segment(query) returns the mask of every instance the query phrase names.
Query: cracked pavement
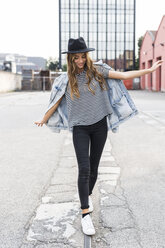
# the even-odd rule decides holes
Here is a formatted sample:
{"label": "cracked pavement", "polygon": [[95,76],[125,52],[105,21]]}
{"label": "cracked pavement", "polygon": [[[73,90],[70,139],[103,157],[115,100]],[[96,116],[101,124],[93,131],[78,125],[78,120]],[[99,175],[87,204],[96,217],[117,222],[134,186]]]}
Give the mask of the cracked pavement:
{"label": "cracked pavement", "polygon": [[[67,133],[64,144],[60,153],[59,165],[55,171],[48,188],[41,200],[41,203],[38,207],[34,216],[29,224],[28,230],[23,247],[25,247],[26,242],[28,248],[29,242],[37,247],[40,247],[40,243],[52,243],[55,245],[65,245],[69,247],[83,247],[84,236],[81,230],[80,220],[81,218],[81,212],[77,187],[77,163],[74,150],[72,143],[72,138],[70,133]],[[110,187],[114,189],[121,169],[116,165],[113,157],[110,152],[111,146],[109,139],[107,140],[100,163],[100,168],[98,178],[98,187],[96,196],[93,196],[98,198],[94,200],[95,212],[94,222],[100,224],[96,228],[96,234],[92,241],[96,245],[100,243],[101,247],[103,247],[100,242],[103,242],[104,238],[99,235],[99,239],[98,236],[100,228],[104,228],[104,233],[105,235],[109,231],[103,227],[105,227],[106,223],[103,216],[99,219],[99,212],[106,212],[104,208],[108,209],[106,205],[103,201],[105,197],[106,187],[104,184],[108,183]],[[113,160],[112,167],[108,166],[111,161]],[[107,197],[111,197],[109,193]],[[106,244],[104,240],[104,248]],[[101,199],[101,205],[99,204]],[[98,215],[96,216],[97,211]],[[107,182],[106,178],[107,175]]]}
{"label": "cracked pavement", "polygon": [[[45,127],[41,129],[32,126],[32,119],[36,120],[36,111],[41,114],[49,96],[49,92],[24,92],[22,93],[11,93],[0,97],[2,122],[0,124],[1,129],[0,136],[2,144],[0,147],[1,151],[1,204],[0,208],[1,214],[1,230],[0,235],[2,248],[83,248],[84,238],[80,225],[81,213],[77,185],[77,163],[70,133],[64,130],[60,134],[53,134]],[[161,93],[149,94],[148,92],[130,91],[140,112],[140,114],[120,126],[118,133],[109,132],[100,163],[99,168],[98,178],[92,195],[94,210],[91,214],[96,231],[96,233],[92,238],[92,248],[165,248],[164,228],[165,210],[165,183],[164,179],[165,171],[164,167],[165,155],[164,151],[165,141],[164,111],[163,109],[165,98]],[[6,97],[11,100],[6,105]],[[30,113],[29,117],[26,112]]]}

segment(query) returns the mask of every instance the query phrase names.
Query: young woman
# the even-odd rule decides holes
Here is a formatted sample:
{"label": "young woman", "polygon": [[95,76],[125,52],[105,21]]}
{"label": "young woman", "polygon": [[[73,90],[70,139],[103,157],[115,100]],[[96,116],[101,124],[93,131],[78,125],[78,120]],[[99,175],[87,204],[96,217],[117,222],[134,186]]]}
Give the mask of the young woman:
{"label": "young woman", "polygon": [[[103,149],[106,141],[108,129],[107,128],[106,116],[112,114],[112,108],[109,102],[107,91],[107,86],[104,78],[124,79],[128,79],[141,76],[154,71],[161,65],[162,60],[155,62],[151,68],[142,70],[122,72],[114,71],[107,69],[102,66],[94,65],[92,60],[87,52],[95,50],[94,48],[87,48],[84,39],[81,37],[77,39],[70,38],[68,42],[68,51],[62,53],[67,53],[68,79],[69,79],[65,95],[67,104],[68,116],[68,122],[70,127],[73,127],[73,143],[77,159],[79,172],[78,179],[78,189],[82,212],[81,224],[83,232],[88,235],[94,235],[95,231],[90,214],[93,210],[92,198],[91,197],[93,189],[97,179],[98,168]],[[56,110],[62,99],[61,97],[58,102],[47,112],[41,121],[36,121],[35,124],[42,127],[47,122],[50,117]],[[89,144],[90,146],[90,156],[89,153]]]}

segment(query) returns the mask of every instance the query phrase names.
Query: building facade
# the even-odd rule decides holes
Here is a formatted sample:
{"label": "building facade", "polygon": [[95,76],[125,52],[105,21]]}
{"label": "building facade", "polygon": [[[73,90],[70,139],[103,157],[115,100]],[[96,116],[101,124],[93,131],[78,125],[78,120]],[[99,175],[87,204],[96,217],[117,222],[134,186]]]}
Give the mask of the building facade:
{"label": "building facade", "polygon": [[59,66],[61,69],[66,62],[66,54],[61,54],[61,52],[66,51],[68,47],[68,42],[69,38],[74,38],[83,37],[88,47],[95,48],[95,51],[90,52],[91,57],[95,62],[101,59],[116,70],[124,71],[135,69],[135,6],[136,4],[135,0],[59,0]]}
{"label": "building facade", "polygon": [[7,62],[15,64],[16,70],[15,68],[15,73],[21,73],[23,69],[41,70],[47,69],[46,68],[46,59],[42,57],[29,57],[22,55],[18,54],[0,53],[0,70],[4,70],[4,63]]}
{"label": "building facade", "polygon": [[165,92],[165,16],[163,16],[157,31],[146,31],[146,32],[143,39],[140,51],[140,69],[146,69],[151,67],[153,63],[157,61],[162,59],[163,61],[162,65],[155,71],[153,73],[147,74],[141,77],[141,80],[140,85],[141,89],[144,89],[156,91],[160,91]]}

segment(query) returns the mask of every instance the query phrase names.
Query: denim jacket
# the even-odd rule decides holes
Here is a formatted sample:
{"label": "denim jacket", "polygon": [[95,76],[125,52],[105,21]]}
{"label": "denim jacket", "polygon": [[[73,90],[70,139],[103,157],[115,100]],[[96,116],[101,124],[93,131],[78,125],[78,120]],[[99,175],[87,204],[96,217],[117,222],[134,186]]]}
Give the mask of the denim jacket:
{"label": "denim jacket", "polygon": [[[111,104],[113,112],[112,114],[107,116],[107,122],[108,132],[110,129],[114,133],[118,132],[119,128],[119,125],[133,116],[139,113],[125,86],[122,81],[123,80],[117,79],[105,78],[108,86],[108,90],[107,91],[109,99],[109,103]],[[52,131],[58,133],[62,130],[67,130],[73,133],[73,127],[69,128],[68,121],[67,106],[65,94],[68,82],[68,77],[67,73],[62,74],[54,80],[52,87],[48,106],[45,113],[64,95],[62,99],[55,112],[53,113],[45,124]],[[94,64],[103,66],[108,69],[113,70],[112,68],[101,60],[97,61],[99,62],[94,62]]]}

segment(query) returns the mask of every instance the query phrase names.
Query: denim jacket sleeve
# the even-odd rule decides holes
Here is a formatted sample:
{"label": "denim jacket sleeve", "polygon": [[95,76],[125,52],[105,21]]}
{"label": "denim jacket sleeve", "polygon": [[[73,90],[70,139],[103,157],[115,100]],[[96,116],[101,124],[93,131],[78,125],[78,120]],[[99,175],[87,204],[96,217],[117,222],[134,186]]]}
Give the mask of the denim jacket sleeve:
{"label": "denim jacket sleeve", "polygon": [[[107,123],[108,129],[115,133],[119,131],[119,125],[135,115],[137,115],[138,111],[122,80],[117,79],[105,78],[108,86],[108,91],[109,103],[111,104],[113,112],[112,114],[107,116]],[[73,132],[73,129],[68,127],[68,122],[67,105],[65,96],[66,86],[67,88],[68,78],[67,73],[64,73],[55,79],[52,88],[51,92],[48,106],[46,112],[64,95],[64,96],[58,107],[49,119],[45,125],[50,128],[53,132],[60,132],[60,130],[68,130]],[[93,63],[96,64],[101,65],[107,69],[112,70],[110,66],[100,60],[100,61]]]}
{"label": "denim jacket sleeve", "polygon": [[59,99],[63,96],[63,98],[60,103],[56,110],[47,121],[46,126],[51,129],[51,131],[58,133],[59,133],[61,129],[68,129],[68,123],[67,106],[66,102],[65,93],[67,85],[68,80],[67,73],[63,73],[65,74],[62,74],[54,80],[54,83],[53,83],[50,95],[49,103],[46,109],[45,114],[50,108],[56,104]]}
{"label": "denim jacket sleeve", "polygon": [[[125,121],[138,114],[139,113],[131,97],[122,80],[118,79],[105,78],[108,86],[108,94],[109,100],[113,110],[113,112],[110,118],[107,118],[108,127],[109,131],[111,128],[113,132],[117,132],[120,124],[125,122]],[[113,70],[110,66],[105,63],[102,63],[102,61],[99,62],[106,68],[109,68],[109,70]]]}

